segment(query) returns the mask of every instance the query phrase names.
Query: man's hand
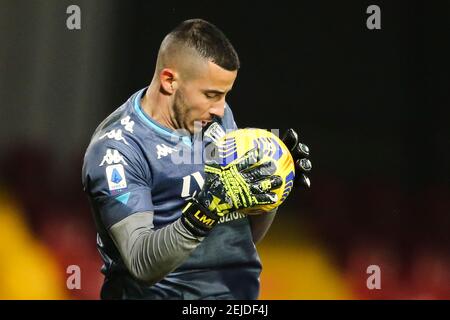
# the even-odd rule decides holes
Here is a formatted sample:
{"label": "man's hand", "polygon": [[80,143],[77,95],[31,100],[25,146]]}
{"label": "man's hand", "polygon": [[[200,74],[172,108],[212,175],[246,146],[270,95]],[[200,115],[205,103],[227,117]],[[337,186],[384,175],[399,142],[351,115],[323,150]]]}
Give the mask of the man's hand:
{"label": "man's hand", "polygon": [[214,226],[219,219],[227,213],[259,205],[276,203],[278,199],[276,194],[270,191],[279,187],[283,184],[280,176],[273,175],[276,169],[276,164],[272,161],[267,161],[261,162],[262,156],[256,147],[241,157],[235,160],[225,167],[221,166],[213,161],[208,161],[205,166],[205,183],[202,189],[196,197],[186,205],[183,211],[182,221],[186,227],[193,233],[200,236],[205,236]]}
{"label": "man's hand", "polygon": [[308,159],[310,152],[308,146],[299,142],[298,136],[297,132],[293,129],[288,129],[283,136],[282,140],[290,151],[294,161],[295,165],[295,175],[294,186],[302,185],[310,188],[311,184],[310,180],[306,174],[312,169],[312,165],[310,160]]}

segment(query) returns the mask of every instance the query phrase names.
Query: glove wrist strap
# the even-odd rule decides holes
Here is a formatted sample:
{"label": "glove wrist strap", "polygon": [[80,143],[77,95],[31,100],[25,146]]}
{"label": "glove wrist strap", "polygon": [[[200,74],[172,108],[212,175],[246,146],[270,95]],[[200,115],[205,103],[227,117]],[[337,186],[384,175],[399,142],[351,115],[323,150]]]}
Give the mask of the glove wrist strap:
{"label": "glove wrist strap", "polygon": [[194,235],[203,237],[208,235],[209,233],[217,223],[218,217],[214,216],[210,211],[206,209],[196,201],[189,201],[183,209],[182,214],[181,220],[184,226]]}

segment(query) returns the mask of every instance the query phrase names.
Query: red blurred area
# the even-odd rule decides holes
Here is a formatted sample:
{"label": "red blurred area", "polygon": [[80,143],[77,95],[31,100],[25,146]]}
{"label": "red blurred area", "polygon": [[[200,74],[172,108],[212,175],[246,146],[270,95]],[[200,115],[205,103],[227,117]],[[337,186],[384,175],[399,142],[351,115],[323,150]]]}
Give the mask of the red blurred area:
{"label": "red blurred area", "polygon": [[[53,260],[58,265],[60,288],[69,299],[98,299],[103,277],[100,272],[102,262],[96,248],[96,232],[86,199],[82,191],[81,180],[81,169],[82,161],[80,157],[73,157],[77,159],[72,163],[67,163],[62,170],[57,171],[49,151],[41,146],[19,145],[3,159],[3,185],[8,194],[20,209],[20,213],[24,216],[28,227],[28,231],[35,241],[45,246]],[[67,274],[67,268],[72,265],[79,266],[81,273],[81,288],[69,290],[66,283],[67,278],[72,274]]]}

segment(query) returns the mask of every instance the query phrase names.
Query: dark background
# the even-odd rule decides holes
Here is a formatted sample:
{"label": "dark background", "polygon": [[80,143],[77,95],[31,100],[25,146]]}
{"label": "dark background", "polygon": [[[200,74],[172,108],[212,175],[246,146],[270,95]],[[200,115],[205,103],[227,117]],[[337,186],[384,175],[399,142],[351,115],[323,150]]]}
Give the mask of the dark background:
{"label": "dark background", "polygon": [[[60,294],[65,297],[96,298],[100,262],[95,250],[95,232],[81,184],[82,158],[95,126],[133,93],[150,82],[159,45],[164,36],[181,21],[191,18],[203,18],[217,25],[230,39],[240,56],[242,66],[228,101],[239,125],[283,130],[292,127],[298,130],[303,141],[311,147],[313,166],[311,190],[296,190],[280,211],[270,236],[263,244],[274,248],[288,226],[295,239],[289,242],[295,252],[298,243],[320,247],[353,298],[450,298],[450,225],[449,72],[450,4],[443,1],[349,1],[242,2],[190,1],[164,4],[153,1],[47,1],[0,0],[0,128],[1,186],[6,199],[15,203],[30,234],[53,254],[60,269],[69,264],[83,265],[92,278],[90,289]],[[366,267],[372,263],[385,269],[387,285],[375,293],[365,288]],[[66,9],[71,3],[81,7],[81,30],[68,30]],[[381,7],[381,30],[368,30],[366,9],[371,3]],[[272,295],[268,286],[265,297],[317,297],[304,292],[291,295],[282,291]],[[299,267],[286,257],[286,269]]]}

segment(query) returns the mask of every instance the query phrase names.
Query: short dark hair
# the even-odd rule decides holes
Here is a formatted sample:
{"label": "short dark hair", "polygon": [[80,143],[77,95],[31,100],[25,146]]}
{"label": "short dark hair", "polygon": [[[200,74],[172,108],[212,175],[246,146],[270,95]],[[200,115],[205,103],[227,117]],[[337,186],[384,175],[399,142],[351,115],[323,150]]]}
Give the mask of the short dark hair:
{"label": "short dark hair", "polygon": [[230,71],[234,71],[239,69],[240,63],[238,55],[231,43],[221,30],[214,25],[202,19],[192,19],[181,22],[169,35],[181,43],[196,50],[202,57],[209,60],[223,68]]}

